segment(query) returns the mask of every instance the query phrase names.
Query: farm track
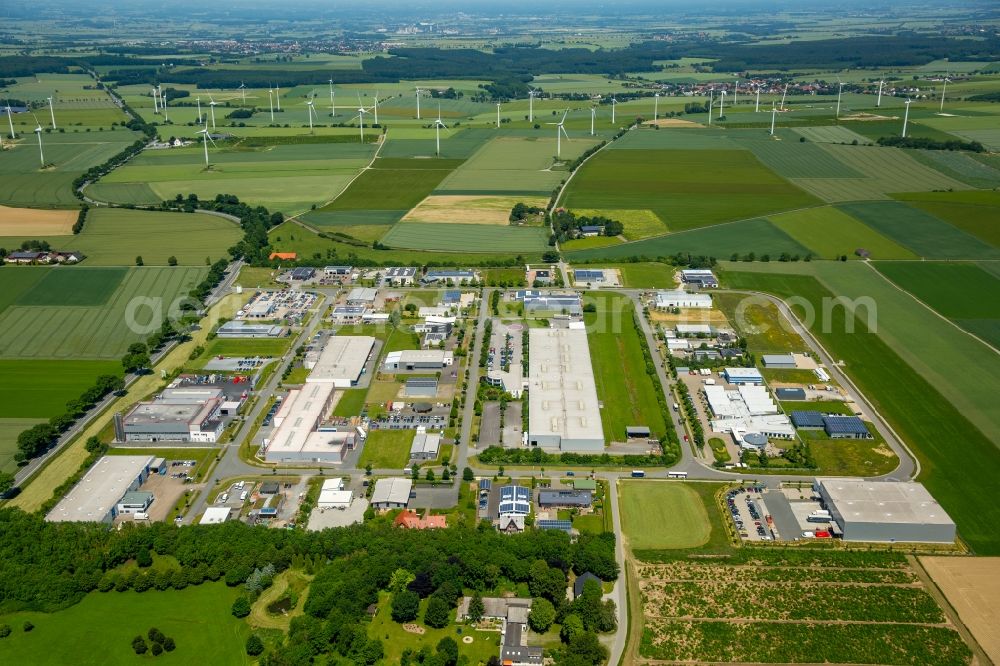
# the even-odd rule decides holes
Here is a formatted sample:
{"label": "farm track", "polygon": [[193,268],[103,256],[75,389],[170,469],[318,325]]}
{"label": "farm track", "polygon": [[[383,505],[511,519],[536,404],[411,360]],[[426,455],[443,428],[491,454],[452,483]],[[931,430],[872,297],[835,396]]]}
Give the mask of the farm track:
{"label": "farm track", "polygon": [[881,621],[875,620],[828,620],[806,619],[767,619],[743,617],[739,618],[726,618],[683,616],[665,616],[646,612],[645,617],[673,621],[737,624],[788,624],[811,625],[899,625],[948,629],[954,626],[949,622],[937,623],[915,622]]}

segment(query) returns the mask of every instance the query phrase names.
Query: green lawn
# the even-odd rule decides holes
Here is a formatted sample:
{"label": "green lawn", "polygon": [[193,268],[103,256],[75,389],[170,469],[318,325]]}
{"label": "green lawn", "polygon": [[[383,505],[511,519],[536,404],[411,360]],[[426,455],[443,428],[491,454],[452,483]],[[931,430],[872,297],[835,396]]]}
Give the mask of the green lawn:
{"label": "green lawn", "polygon": [[601,267],[618,268],[625,287],[642,289],[649,288],[666,288],[674,286],[673,276],[676,270],[672,265],[655,262],[644,262],[642,263],[608,264]]}
{"label": "green lawn", "polygon": [[[167,591],[89,593],[78,605],[53,613],[23,612],[0,616],[0,622],[12,626],[12,635],[0,640],[0,663],[46,665],[83,664],[101,666],[112,664],[130,664],[153,659],[149,654],[141,658],[136,656],[131,648],[131,639],[155,626],[176,641],[176,651],[155,657],[157,664],[188,664],[197,663],[235,665],[249,664],[251,660],[245,655],[244,644],[250,630],[244,621],[234,618],[230,612],[231,603],[242,592],[241,588],[229,588],[220,582]],[[29,620],[36,627],[28,634],[21,630],[22,624]]]}
{"label": "green lawn", "polygon": [[604,532],[604,521],[602,516],[597,514],[578,515],[572,522],[572,526],[582,534],[600,534]]}
{"label": "green lawn", "polygon": [[666,431],[666,425],[657,401],[654,382],[647,373],[642,348],[644,341],[642,332],[637,328],[632,316],[634,309],[631,300],[619,294],[607,292],[587,292],[587,302],[594,302],[598,311],[585,314],[584,319],[588,329],[588,340],[598,396],[604,405],[601,416],[605,441],[624,441],[626,426],[643,425],[649,427],[653,437],[661,437]]}
{"label": "green lawn", "polygon": [[898,466],[899,460],[873,427],[869,425],[869,430],[874,434],[874,440],[829,439],[822,431],[799,430],[800,436],[809,443],[810,450],[818,467],[816,473],[826,476],[851,476],[872,477],[890,473]]}
{"label": "green lawn", "polygon": [[341,392],[341,395],[333,411],[334,416],[350,417],[359,415],[364,406],[367,389],[358,388],[360,389],[347,389]]}
{"label": "green lawn", "polygon": [[371,430],[365,443],[364,448],[358,462],[358,466],[362,468],[369,464],[378,469],[402,469],[409,462],[409,452],[412,444],[415,431],[411,430]]}
{"label": "green lawn", "polygon": [[293,338],[288,336],[279,338],[255,338],[245,339],[215,338],[208,344],[204,356],[208,360],[217,356],[224,356],[231,357],[268,356],[277,357],[283,355],[288,349]]}
{"label": "green lawn", "polygon": [[[857,333],[846,333],[844,309],[835,309],[824,325],[814,324],[813,331],[825,347],[837,358],[846,361],[846,370],[867,397],[920,458],[922,469],[920,478],[957,524],[960,536],[980,555],[1000,555],[1000,540],[994,527],[1000,519],[1000,508],[991,491],[1000,475],[1000,452],[991,438],[978,429],[929,382],[911,367],[878,335],[865,331],[863,321],[857,321]],[[784,297],[798,296],[805,299],[821,312],[821,299],[834,296],[814,278],[808,276],[727,272],[727,281],[732,286],[766,291]],[[795,307],[798,316],[803,316],[802,307]]]}
{"label": "green lawn", "polygon": [[729,453],[724,441],[718,438],[709,438],[708,443],[712,451],[715,462],[726,463],[731,461],[731,456]]}
{"label": "green lawn", "polygon": [[648,480],[619,482],[622,527],[631,550],[656,549],[682,549],[699,547],[708,543],[712,530],[705,504],[695,491],[686,484],[678,482]]}

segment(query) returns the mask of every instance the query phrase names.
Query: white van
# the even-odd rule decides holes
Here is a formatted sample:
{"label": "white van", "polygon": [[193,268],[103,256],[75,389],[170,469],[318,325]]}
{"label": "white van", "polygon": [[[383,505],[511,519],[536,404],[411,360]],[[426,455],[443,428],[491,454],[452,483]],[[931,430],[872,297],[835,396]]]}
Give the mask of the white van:
{"label": "white van", "polygon": [[223,503],[227,502],[229,498],[229,494],[227,493],[222,493],[218,500],[219,502]]}
{"label": "white van", "polygon": [[240,498],[240,500],[244,502],[246,501],[249,496],[249,491],[245,490],[241,493]]}
{"label": "white van", "polygon": [[133,519],[139,521],[144,521],[149,519],[148,513],[144,512],[135,512],[133,515]]}

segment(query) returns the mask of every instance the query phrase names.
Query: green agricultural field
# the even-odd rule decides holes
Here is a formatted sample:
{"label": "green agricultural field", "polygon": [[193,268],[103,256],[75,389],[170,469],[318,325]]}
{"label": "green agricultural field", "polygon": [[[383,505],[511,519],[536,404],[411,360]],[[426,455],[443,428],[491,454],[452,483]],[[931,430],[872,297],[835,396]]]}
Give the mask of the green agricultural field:
{"label": "green agricultural field", "polygon": [[[0,314],[0,357],[10,359],[33,358],[64,359],[116,359],[122,355],[129,344],[145,338],[154,330],[159,329],[159,317],[168,315],[177,298],[182,298],[203,279],[206,269],[190,267],[156,268],[129,268],[122,279],[120,269],[72,267],[6,269],[0,272],[0,288],[23,270],[47,273],[30,289],[20,285],[21,291],[16,304],[10,305]],[[119,282],[108,297],[107,275],[118,276]],[[90,279],[89,271],[99,271],[100,279]]]}
{"label": "green agricultural field", "polygon": [[559,244],[559,248],[564,252],[568,252],[591,249],[606,247],[616,245],[622,242],[619,238],[615,237],[599,236],[593,236],[584,238],[568,240]]}
{"label": "green agricultural field", "polygon": [[753,137],[740,137],[740,145],[750,150],[764,165],[785,178],[817,178],[830,179],[863,177],[860,172],[849,166],[815,143],[793,140],[792,135],[779,141],[769,137],[760,137],[755,133]]}
{"label": "green agricultural field", "polygon": [[370,431],[357,465],[362,468],[369,464],[378,469],[402,469],[409,462],[409,454],[415,431],[411,430],[375,430]]}
{"label": "green agricultural field", "polygon": [[859,259],[854,250],[866,249],[872,258],[881,259],[916,259],[917,255],[890,240],[841,210],[831,207],[821,207],[775,215],[769,218],[773,224],[820,257],[827,259],[834,259],[845,254],[851,259]]}
{"label": "green agricultural field", "polygon": [[17,267],[17,271],[7,269],[0,273],[0,308],[0,316],[7,308],[16,303],[33,289],[44,278],[50,274],[50,269],[37,267]]}
{"label": "green agricultural field", "polygon": [[561,203],[568,208],[615,209],[639,208],[651,210],[673,231],[686,230],[815,204],[816,200],[767,169],[748,151],[718,150],[610,150],[599,153],[578,170],[566,191]]}
{"label": "green agricultural field", "polygon": [[496,136],[495,130],[466,128],[454,131],[441,133],[441,156],[436,156],[435,131],[430,127],[424,128],[407,128],[403,130],[389,130],[384,145],[378,154],[383,158],[424,158],[467,159],[487,142]]}
{"label": "green agricultural field", "polygon": [[596,312],[585,314],[584,319],[588,329],[588,340],[598,397],[604,404],[601,416],[605,441],[624,441],[626,427],[633,425],[646,425],[655,439],[666,433],[666,423],[657,403],[654,381],[647,373],[642,348],[644,341],[642,332],[633,320],[634,307],[631,300],[619,294],[608,292],[588,292],[585,300],[596,305]]}
{"label": "green agricultural field", "polygon": [[33,426],[47,421],[49,419],[33,418],[0,418],[0,471],[11,473],[17,472],[18,467],[15,461],[15,455],[17,451],[17,439],[20,433]]}
{"label": "green agricultural field", "polygon": [[889,238],[910,249],[920,256],[930,259],[1000,259],[1000,250],[989,245],[978,238],[955,227],[922,210],[897,201],[843,204],[841,209]]}
{"label": "green agricultural field", "polygon": [[46,168],[41,170],[38,148],[35,138],[28,133],[19,134],[13,149],[4,152],[0,165],[0,204],[19,206],[76,208],[79,204],[72,191],[72,181],[90,168],[103,163],[140,137],[139,133],[123,130],[84,133],[72,131],[65,133],[43,133],[42,138]]}
{"label": "green agricultural field", "polygon": [[792,131],[796,134],[805,138],[809,141],[816,143],[845,143],[850,144],[854,141],[858,141],[859,144],[867,143],[869,139],[842,125],[835,126],[796,127]]}
{"label": "green agricultural field", "polygon": [[381,242],[388,247],[396,248],[459,252],[521,253],[542,252],[547,249],[548,231],[543,228],[466,224],[400,223],[395,225],[386,233]]}
{"label": "green agricultural field", "polygon": [[86,195],[93,200],[101,202],[114,202],[123,204],[144,205],[156,205],[163,201],[161,197],[150,188],[148,184],[142,182],[128,183],[98,182],[90,185],[85,189]]}
{"label": "green agricultural field", "polygon": [[[995,247],[1000,249],[1000,194],[992,190],[985,191],[946,193],[925,193],[905,195],[899,197],[910,206],[922,210]],[[975,199],[970,195],[979,195]]]}
{"label": "green agricultural field", "polygon": [[115,361],[0,360],[0,374],[5,379],[0,385],[0,418],[46,418],[63,414],[68,401],[78,398],[83,391],[91,386],[98,375],[104,374],[121,375],[121,364]]}
{"label": "green agricultural field", "polygon": [[733,139],[733,132],[719,129],[705,128],[699,125],[692,125],[691,127],[675,128],[662,128],[658,130],[638,129],[629,132],[609,146],[608,150],[731,150],[741,148]]}
{"label": "green agricultural field", "polygon": [[632,550],[683,549],[698,547],[708,543],[713,528],[705,505],[699,495],[687,484],[669,481],[643,480],[639,481],[623,481],[619,483],[622,526],[628,545]]}
{"label": "green agricultural field", "polygon": [[[980,555],[1000,555],[1000,541],[994,528],[1000,517],[1000,509],[990,489],[1000,473],[1000,453],[994,443],[995,439],[977,428],[929,382],[905,362],[881,336],[866,331],[863,320],[856,321],[856,333],[847,333],[845,310],[837,307],[825,323],[814,322],[812,331],[835,358],[842,359],[853,380],[921,460],[920,478],[958,525],[960,536]],[[811,276],[737,272],[726,272],[726,281],[732,287],[765,291],[786,298],[794,296],[806,299],[818,313],[822,311],[821,299],[834,296]],[[801,306],[793,306],[798,317],[805,316]],[[952,345],[951,339],[943,339],[938,347]],[[924,347],[924,355],[936,355]],[[975,459],[975,466],[965,463]]]}
{"label": "green agricultural field", "polygon": [[1000,277],[989,273],[976,264],[965,263],[901,262],[877,262],[877,269],[895,283],[938,312],[963,328],[981,337],[996,348],[1000,348]]}
{"label": "green agricultural field", "polygon": [[976,159],[966,152],[951,151],[917,150],[909,153],[920,162],[970,186],[979,188],[990,189],[1000,186],[1000,171]]}
{"label": "green agricultural field", "polygon": [[[322,212],[332,211],[363,210],[398,211],[400,217],[430,194],[449,173],[460,164],[459,160],[395,160],[376,160],[376,168],[366,170],[341,194],[332,202],[318,210]],[[410,164],[420,164],[419,168],[407,168],[403,165]],[[425,163],[435,165],[435,169],[427,168]]]}
{"label": "green agricultural field", "polygon": [[[204,214],[189,214],[123,209],[93,208],[89,211],[83,231],[75,236],[40,237],[55,248],[79,251],[87,256],[85,266],[129,266],[134,264],[137,256],[142,256],[144,265],[168,265],[168,258],[174,256],[179,265],[204,266],[207,258],[212,262],[227,256],[226,251],[242,238],[242,232],[237,224],[217,216]],[[0,242],[12,247],[18,245],[21,239],[8,239],[0,237]]]}
{"label": "green agricultural field", "polygon": [[612,259],[622,260],[633,257],[648,258],[667,257],[679,253],[727,258],[735,253],[742,256],[753,251],[758,258],[768,254],[773,261],[783,253],[803,257],[810,251],[764,218],[751,220],[705,228],[601,248],[570,252],[566,254],[568,261]]}
{"label": "green agricultural field", "polygon": [[[231,604],[242,592],[240,587],[230,588],[219,582],[187,587],[183,590],[135,592],[91,592],[80,603],[54,613],[22,612],[0,616],[0,622],[17,628],[10,636],[0,641],[0,662],[53,666],[69,663],[98,666],[113,665],[130,665],[141,659],[153,659],[148,655],[142,658],[136,656],[131,647],[132,638],[156,627],[176,641],[176,650],[156,657],[157,663],[174,664],[207,663],[238,666],[251,663],[243,647],[250,630],[245,621],[234,618],[230,611]],[[32,632],[23,632],[20,628],[26,620],[34,625]],[[112,617],[117,618],[112,624],[101,620]]]}
{"label": "green agricultural field", "polygon": [[623,235],[627,240],[636,240],[665,234],[669,231],[663,221],[650,210],[630,209],[613,210],[609,209],[574,209],[572,212],[579,216],[602,216],[622,222],[624,226]]}

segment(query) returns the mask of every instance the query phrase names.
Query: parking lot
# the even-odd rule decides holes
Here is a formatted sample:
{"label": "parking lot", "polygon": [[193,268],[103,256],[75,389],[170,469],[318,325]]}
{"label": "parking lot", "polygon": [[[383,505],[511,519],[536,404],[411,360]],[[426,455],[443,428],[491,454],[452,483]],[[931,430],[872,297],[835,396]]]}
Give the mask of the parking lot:
{"label": "parking lot", "polygon": [[769,524],[767,511],[762,493],[763,488],[755,487],[741,487],[729,491],[726,496],[727,508],[742,539],[749,541],[770,541],[775,539],[774,533]]}

